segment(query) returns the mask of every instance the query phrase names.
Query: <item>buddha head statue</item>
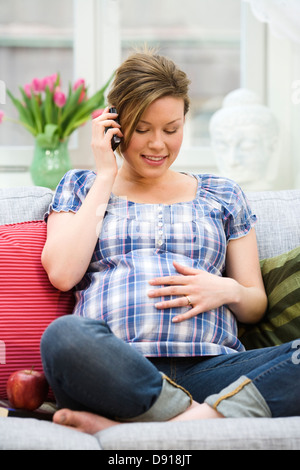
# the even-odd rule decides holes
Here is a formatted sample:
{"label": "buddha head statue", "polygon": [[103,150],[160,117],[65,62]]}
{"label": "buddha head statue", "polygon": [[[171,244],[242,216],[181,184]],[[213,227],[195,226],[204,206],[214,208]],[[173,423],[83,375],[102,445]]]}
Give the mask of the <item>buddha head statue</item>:
{"label": "buddha head statue", "polygon": [[270,109],[260,103],[256,94],[249,90],[240,88],[231,92],[224,98],[222,106],[212,117],[210,121],[210,133],[212,149],[216,157],[217,166],[222,175],[230,178],[248,189],[260,189],[267,185],[262,182],[267,181],[269,165],[277,149],[279,134],[279,129],[277,121]]}

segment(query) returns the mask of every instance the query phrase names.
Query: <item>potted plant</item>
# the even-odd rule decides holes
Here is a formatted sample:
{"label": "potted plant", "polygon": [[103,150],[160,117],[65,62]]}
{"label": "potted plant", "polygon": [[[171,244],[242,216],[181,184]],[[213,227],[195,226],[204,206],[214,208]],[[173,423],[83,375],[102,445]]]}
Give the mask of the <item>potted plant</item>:
{"label": "potted plant", "polygon": [[[22,99],[18,99],[7,89],[7,93],[18,112],[20,124],[33,135],[35,142],[34,153],[30,170],[33,183],[40,186],[44,186],[54,189],[62,177],[71,167],[68,146],[69,138],[73,132],[87,122],[97,111],[105,106],[105,100],[104,93],[110,83],[112,76],[102,88],[89,98],[84,78],[77,80],[73,86],[70,82],[67,94],[62,89],[60,74],[55,74],[42,79],[34,78],[31,83],[19,88]],[[3,111],[0,111],[0,124],[4,119],[11,120],[5,117]]]}

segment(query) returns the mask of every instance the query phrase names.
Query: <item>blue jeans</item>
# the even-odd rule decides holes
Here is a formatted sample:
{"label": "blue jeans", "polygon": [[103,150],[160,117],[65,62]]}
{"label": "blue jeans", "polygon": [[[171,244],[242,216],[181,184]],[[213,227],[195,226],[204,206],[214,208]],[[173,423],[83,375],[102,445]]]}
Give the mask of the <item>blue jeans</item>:
{"label": "blue jeans", "polygon": [[49,383],[54,393],[59,407],[90,411],[112,419],[124,421],[164,421],[176,416],[189,407],[192,399],[200,403],[206,402],[227,417],[254,416],[267,416],[272,417],[300,415],[299,387],[300,383],[300,360],[297,348],[300,342],[292,342],[276,347],[212,357],[172,358],[155,358],[147,359],[133,348],[115,336],[104,322],[70,315],[55,320],[45,331],[41,341],[41,352],[44,370]]}

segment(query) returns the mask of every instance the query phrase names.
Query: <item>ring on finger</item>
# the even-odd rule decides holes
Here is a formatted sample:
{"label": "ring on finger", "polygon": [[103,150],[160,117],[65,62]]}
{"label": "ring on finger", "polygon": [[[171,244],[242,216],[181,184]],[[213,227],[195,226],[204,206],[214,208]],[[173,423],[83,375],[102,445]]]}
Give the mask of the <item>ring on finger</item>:
{"label": "ring on finger", "polygon": [[185,295],[186,298],[188,302],[188,306],[194,307],[193,306],[189,297],[190,296]]}

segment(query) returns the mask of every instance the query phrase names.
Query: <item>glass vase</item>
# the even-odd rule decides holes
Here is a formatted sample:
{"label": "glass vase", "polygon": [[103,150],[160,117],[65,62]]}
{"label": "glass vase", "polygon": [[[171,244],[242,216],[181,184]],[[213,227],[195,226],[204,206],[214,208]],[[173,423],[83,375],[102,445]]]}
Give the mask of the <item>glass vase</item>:
{"label": "glass vase", "polygon": [[34,154],[30,170],[32,181],[37,186],[47,187],[53,190],[55,189],[63,176],[67,171],[71,169],[71,164],[68,147],[68,140],[67,140],[58,144],[57,148],[53,149],[42,148],[36,142],[35,145]]}

